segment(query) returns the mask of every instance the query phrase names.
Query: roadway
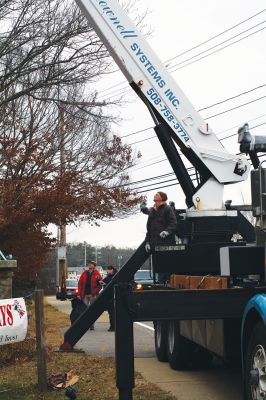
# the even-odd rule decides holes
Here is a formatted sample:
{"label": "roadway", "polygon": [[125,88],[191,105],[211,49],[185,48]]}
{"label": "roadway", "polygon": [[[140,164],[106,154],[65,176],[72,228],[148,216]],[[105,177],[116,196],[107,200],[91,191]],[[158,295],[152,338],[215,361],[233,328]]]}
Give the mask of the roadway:
{"label": "roadway", "polygon": [[[170,368],[167,363],[162,363],[158,361],[155,355],[154,345],[153,324],[149,322],[140,323],[134,322],[134,341],[135,369],[139,372],[149,381],[154,383],[164,390],[169,391],[179,400],[242,400],[241,387],[241,372],[225,366],[221,363],[215,362],[211,369],[198,371],[175,371]],[[80,340],[76,345],[75,348],[84,350],[88,354],[108,356],[114,356],[115,352],[115,346],[114,333],[107,331],[109,325],[107,312],[104,312],[100,318],[95,322],[95,331],[88,331]],[[71,301],[57,301],[54,296],[50,296],[46,298],[50,304],[61,311],[70,314],[71,308]]]}

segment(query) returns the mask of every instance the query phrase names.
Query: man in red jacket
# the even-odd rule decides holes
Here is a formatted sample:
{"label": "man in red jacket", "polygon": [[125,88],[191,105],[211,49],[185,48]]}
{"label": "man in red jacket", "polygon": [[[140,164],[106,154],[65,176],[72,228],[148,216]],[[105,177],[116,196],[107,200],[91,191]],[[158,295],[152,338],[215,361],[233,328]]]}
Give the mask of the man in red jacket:
{"label": "man in red jacket", "polygon": [[[102,277],[96,267],[96,262],[94,261],[89,261],[88,265],[87,270],[83,271],[79,279],[78,286],[78,297],[80,297],[86,305],[90,305],[95,299],[101,289],[101,284],[100,286],[99,281],[102,281]],[[94,330],[94,325],[90,326],[90,330]]]}

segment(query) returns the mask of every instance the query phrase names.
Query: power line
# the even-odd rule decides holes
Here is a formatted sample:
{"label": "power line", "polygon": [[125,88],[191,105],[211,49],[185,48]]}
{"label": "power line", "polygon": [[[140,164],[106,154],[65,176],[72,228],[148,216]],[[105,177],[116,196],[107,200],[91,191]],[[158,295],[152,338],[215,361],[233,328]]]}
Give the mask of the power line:
{"label": "power line", "polygon": [[129,144],[132,145],[138,144],[142,142],[150,140],[156,138],[155,134],[154,136],[152,136],[148,138],[143,139],[132,143]]}
{"label": "power line", "polygon": [[[227,29],[212,37],[204,41],[173,57],[165,61],[164,62],[164,63],[168,63],[173,60],[203,45],[220,36],[221,36],[226,33],[241,25],[250,20],[265,12],[266,10],[266,9],[264,9],[256,13],[240,22]],[[103,93],[119,86],[122,84],[126,83],[126,81],[123,81],[119,83],[111,86],[101,91],[101,93]]]}
{"label": "power line", "polygon": [[219,102],[215,103],[211,105],[198,110],[196,111],[200,112],[208,109],[213,107],[224,103],[228,101],[232,100],[241,96],[252,92],[266,86],[266,84],[262,84],[264,85],[261,85],[251,89],[244,92],[239,93],[239,94],[226,99]]}
{"label": "power line", "polygon": [[[266,122],[265,122],[263,123],[262,123],[252,127],[253,128],[248,128],[251,130],[261,126],[266,125]],[[225,140],[232,137],[237,135],[237,133],[233,133],[235,134],[232,134],[228,136],[222,138],[221,140]]]}
{"label": "power line", "polygon": [[[106,97],[109,99],[114,96],[119,95],[119,93],[115,95],[116,91],[117,92],[121,92],[122,91],[121,95],[125,92],[130,89],[131,91],[131,88],[129,88],[128,84],[126,81],[121,83],[124,83],[122,84],[127,83],[126,86],[123,87],[115,90],[111,92],[111,93],[110,97]],[[102,90],[101,93],[98,97],[98,100],[104,97],[108,96],[108,94],[106,95],[107,94],[102,94]]]}
{"label": "power line", "polygon": [[[131,191],[135,191],[140,189],[145,188],[152,186],[157,185],[161,183],[165,183],[175,181],[178,179],[176,178],[172,178],[174,179],[170,179],[162,182],[158,182],[150,184],[143,186],[142,186],[135,188],[130,189]],[[189,175],[192,176],[196,174],[194,174]],[[153,188],[152,190],[154,190]]]}
{"label": "power line", "polygon": [[208,120],[210,119],[226,113],[242,107],[253,103],[255,102],[263,99],[266,98],[266,96],[262,96],[262,97],[252,100],[246,103],[244,103],[240,105],[234,107],[224,111],[211,116],[206,117],[203,119]]}
{"label": "power line", "polygon": [[122,136],[120,137],[123,138],[128,137],[136,134],[141,133],[147,130],[149,130],[153,128],[151,125],[150,127],[142,129],[143,130],[139,130],[129,134]]}
{"label": "power line", "polygon": [[[163,183],[165,182],[159,182],[156,184],[160,184],[160,186],[156,187],[157,188],[146,189],[148,190],[137,191],[137,194],[145,193],[147,192],[156,190],[160,188],[161,189],[168,187],[179,185],[179,184],[178,180],[176,183],[170,184],[163,186],[161,186],[161,184],[159,183]],[[196,179],[192,179],[192,181],[194,181],[197,179],[195,178]]]}
{"label": "power line", "polygon": [[[175,174],[172,172],[170,173],[164,174],[156,176],[157,177],[148,178],[141,180],[140,180],[136,182],[131,182],[130,185],[132,185],[142,183],[148,181],[154,180],[155,179],[167,177]],[[124,184],[119,186],[119,187],[128,185],[128,183],[126,183]]]}
{"label": "power line", "polygon": [[154,162],[141,167],[137,168],[131,171],[133,172],[147,167],[150,166],[161,163],[161,162],[165,162],[167,160],[166,158],[158,161],[154,161]]}
{"label": "power line", "polygon": [[109,87],[105,89],[101,90],[101,93],[103,93],[109,90],[118,87],[116,86],[120,86],[120,85],[125,83],[127,81],[122,81]]}
{"label": "power line", "polygon": [[[233,126],[229,128],[228,128],[225,130],[219,132],[218,131],[216,135],[220,135],[221,134],[229,131],[233,129],[238,129],[241,124],[241,123],[238,124]],[[259,116],[249,120],[249,121],[246,122],[252,122],[257,120],[261,118],[266,116],[266,114],[263,114]]]}
{"label": "power line", "polygon": [[206,55],[197,59],[197,60],[192,61],[182,66],[171,71],[172,72],[174,72],[178,70],[186,67],[207,57],[208,57],[226,48],[232,46],[232,45],[237,43],[265,29],[265,27],[264,27],[260,29],[236,41],[221,48]]}
{"label": "power line", "polygon": [[[163,184],[167,182],[176,181],[177,181],[177,177],[169,180],[154,183],[139,187],[130,189],[132,191],[136,191],[143,188],[152,186],[156,185],[160,185],[156,188],[149,189],[141,191],[136,192],[138,193],[142,193],[146,192],[160,188],[171,187],[169,186],[179,185],[179,181],[171,185],[161,186],[162,183]],[[130,183],[130,185],[142,183],[146,181],[155,180],[162,178],[171,177],[169,176],[174,175],[173,171],[172,173],[168,173],[166,174],[160,175],[135,182]],[[188,175],[191,177],[196,175],[196,172],[192,172],[192,173]],[[188,171],[194,170],[194,167],[191,167],[187,168],[187,172]],[[117,187],[120,187],[125,186],[129,184],[124,184],[119,186]],[[255,126],[251,128],[249,129],[253,129],[257,127]],[[264,154],[258,156],[259,158],[263,156]],[[193,181],[197,180],[196,179],[195,177],[192,181]],[[266,123],[264,123],[260,125],[266,125]],[[248,161],[250,160],[249,158]]]}
{"label": "power line", "polygon": [[131,95],[136,95],[136,94],[128,84],[124,89],[123,91],[121,87],[121,93],[117,94],[110,94],[109,97],[101,96],[98,98],[100,99],[104,97],[105,99],[110,101],[111,98],[112,100],[112,98],[120,96],[120,97],[124,96],[128,93],[133,94]]}
{"label": "power line", "polygon": [[[160,186],[154,188],[140,191],[137,192],[137,194],[145,193],[151,191],[165,188],[175,186],[181,184],[177,181],[176,183],[169,185],[161,186],[161,183],[165,183],[164,182],[160,182],[156,183],[159,185],[160,184]],[[258,155],[259,159],[260,158],[264,156],[266,155],[264,154]],[[193,179],[191,180],[193,181],[197,180],[195,179],[197,178]],[[195,175],[193,174],[189,175],[191,176]]]}
{"label": "power line", "polygon": [[[171,69],[193,59],[200,55],[205,53],[223,44],[228,42],[237,37],[251,30],[252,29],[265,23],[265,21],[263,21],[239,33],[234,36],[223,41],[205,50],[201,51],[201,52],[186,59],[174,65],[169,68],[169,71],[172,72],[176,71],[176,69],[173,70]],[[240,38],[239,40],[229,44],[230,45],[225,46],[217,50],[219,51],[236,43],[239,41],[243,40],[248,37],[258,32],[263,29],[265,29],[265,27],[261,29],[248,35],[243,38]],[[212,52],[205,56],[207,57],[207,56],[215,53],[216,52]],[[185,64],[188,65],[190,64]]]}
{"label": "power line", "polygon": [[259,12],[242,21],[231,27],[208,39],[202,42],[183,52],[165,61],[165,63],[169,63],[168,62],[173,60],[199,47],[224,34],[239,26],[257,16],[261,14],[266,11],[266,9],[264,9]]}

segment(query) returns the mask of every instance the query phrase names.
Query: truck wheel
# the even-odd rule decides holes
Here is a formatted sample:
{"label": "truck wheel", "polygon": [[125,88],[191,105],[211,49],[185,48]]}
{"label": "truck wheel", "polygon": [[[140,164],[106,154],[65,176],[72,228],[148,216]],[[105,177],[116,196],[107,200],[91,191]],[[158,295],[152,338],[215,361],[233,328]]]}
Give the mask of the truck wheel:
{"label": "truck wheel", "polygon": [[159,361],[164,362],[168,360],[167,346],[168,330],[168,322],[166,321],[156,321],[155,324],[155,348],[157,357]]}
{"label": "truck wheel", "polygon": [[266,328],[263,322],[261,320],[255,327],[253,331],[248,345],[245,366],[245,394],[247,400],[262,400],[266,398]]}
{"label": "truck wheel", "polygon": [[170,321],[168,329],[168,361],[171,368],[177,370],[183,370],[188,368],[191,364],[195,347],[195,344],[191,341],[180,335],[179,321]]}

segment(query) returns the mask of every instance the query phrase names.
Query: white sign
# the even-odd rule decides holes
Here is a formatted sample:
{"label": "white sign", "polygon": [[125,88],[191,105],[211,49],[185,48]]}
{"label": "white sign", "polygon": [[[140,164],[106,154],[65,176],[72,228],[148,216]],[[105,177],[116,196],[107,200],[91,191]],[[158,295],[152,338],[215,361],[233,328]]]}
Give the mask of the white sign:
{"label": "white sign", "polygon": [[65,260],[66,258],[66,246],[58,246],[58,259],[61,260]]}
{"label": "white sign", "polygon": [[21,341],[25,339],[27,331],[28,322],[27,313],[25,302],[23,298],[15,298],[9,299],[0,300],[0,345],[3,345]]}

